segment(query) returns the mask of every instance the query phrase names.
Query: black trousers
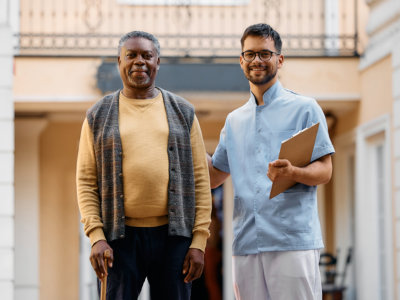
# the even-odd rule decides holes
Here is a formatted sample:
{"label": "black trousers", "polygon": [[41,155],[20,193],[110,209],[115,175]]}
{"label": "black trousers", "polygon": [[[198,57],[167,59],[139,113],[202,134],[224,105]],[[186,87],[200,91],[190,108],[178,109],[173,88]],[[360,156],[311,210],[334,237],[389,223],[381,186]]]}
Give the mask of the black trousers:
{"label": "black trousers", "polygon": [[109,242],[113,250],[114,258],[113,267],[108,269],[107,292],[107,300],[136,300],[139,295],[146,277],[147,277],[150,287],[151,300],[189,300],[191,292],[191,283],[187,284],[183,281],[184,277],[182,273],[183,262],[191,242],[190,238],[168,236],[168,225],[150,228],[132,227],[126,226],[126,234],[125,238]]}

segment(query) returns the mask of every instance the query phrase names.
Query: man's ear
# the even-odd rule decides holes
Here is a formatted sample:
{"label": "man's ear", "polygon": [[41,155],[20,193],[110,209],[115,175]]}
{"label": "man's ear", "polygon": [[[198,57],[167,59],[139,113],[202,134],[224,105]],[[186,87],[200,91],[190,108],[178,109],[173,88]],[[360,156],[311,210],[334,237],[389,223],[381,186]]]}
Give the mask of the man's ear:
{"label": "man's ear", "polygon": [[117,59],[118,59],[118,65],[120,65],[121,61],[121,59],[119,55]]}
{"label": "man's ear", "polygon": [[239,58],[240,66],[243,71],[243,61],[244,63],[243,58],[240,54]]}
{"label": "man's ear", "polygon": [[160,66],[160,57],[158,57],[157,62],[157,70],[159,70]]}
{"label": "man's ear", "polygon": [[278,58],[278,68],[281,68],[283,65],[284,61],[284,57],[281,53]]}

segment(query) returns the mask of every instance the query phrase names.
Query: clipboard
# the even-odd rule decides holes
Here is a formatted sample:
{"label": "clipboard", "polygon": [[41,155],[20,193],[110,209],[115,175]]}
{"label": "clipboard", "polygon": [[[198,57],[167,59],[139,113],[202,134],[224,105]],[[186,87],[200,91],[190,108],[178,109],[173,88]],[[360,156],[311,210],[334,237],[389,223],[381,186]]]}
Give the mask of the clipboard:
{"label": "clipboard", "polygon": [[[319,122],[311,126],[300,131],[287,140],[282,141],[279,155],[279,159],[288,159],[291,163],[293,165],[297,167],[303,167],[309,164],[311,159],[312,154],[314,147],[315,141],[319,126]],[[296,184],[296,182],[292,180],[282,178],[274,181],[271,188],[269,199],[271,199]]]}

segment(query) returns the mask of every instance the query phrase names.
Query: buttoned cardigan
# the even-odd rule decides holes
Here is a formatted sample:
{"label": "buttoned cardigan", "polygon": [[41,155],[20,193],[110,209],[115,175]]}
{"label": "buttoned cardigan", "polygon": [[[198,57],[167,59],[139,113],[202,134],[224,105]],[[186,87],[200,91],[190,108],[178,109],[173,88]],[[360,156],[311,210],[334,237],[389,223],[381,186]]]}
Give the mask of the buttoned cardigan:
{"label": "buttoned cardigan", "polygon": [[[123,152],[119,128],[119,90],[104,97],[88,110],[86,115],[89,126],[93,134],[94,142],[94,149],[96,161],[98,190],[100,205],[100,214],[103,224],[103,230],[107,240],[110,241],[125,237],[125,224],[122,163]],[[162,94],[166,111],[169,129],[168,144],[167,148],[169,164],[168,205],[169,235],[191,237],[195,216],[195,195],[194,176],[192,156],[190,134],[194,117],[194,107],[183,98],[168,91],[158,88]]]}

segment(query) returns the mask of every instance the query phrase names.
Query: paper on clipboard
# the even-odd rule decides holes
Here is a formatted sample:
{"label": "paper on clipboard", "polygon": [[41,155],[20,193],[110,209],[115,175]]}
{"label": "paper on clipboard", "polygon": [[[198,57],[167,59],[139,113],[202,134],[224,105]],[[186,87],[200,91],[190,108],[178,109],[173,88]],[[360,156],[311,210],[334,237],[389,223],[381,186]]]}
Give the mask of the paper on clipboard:
{"label": "paper on clipboard", "polygon": [[[319,122],[315,124],[302,130],[294,135],[290,138],[282,142],[280,151],[279,155],[279,159],[288,159],[293,166],[302,167],[308,165],[310,162],[312,154],[314,147],[315,141],[319,126]],[[274,181],[271,188],[269,199],[271,199],[296,184],[296,181],[281,178]]]}

